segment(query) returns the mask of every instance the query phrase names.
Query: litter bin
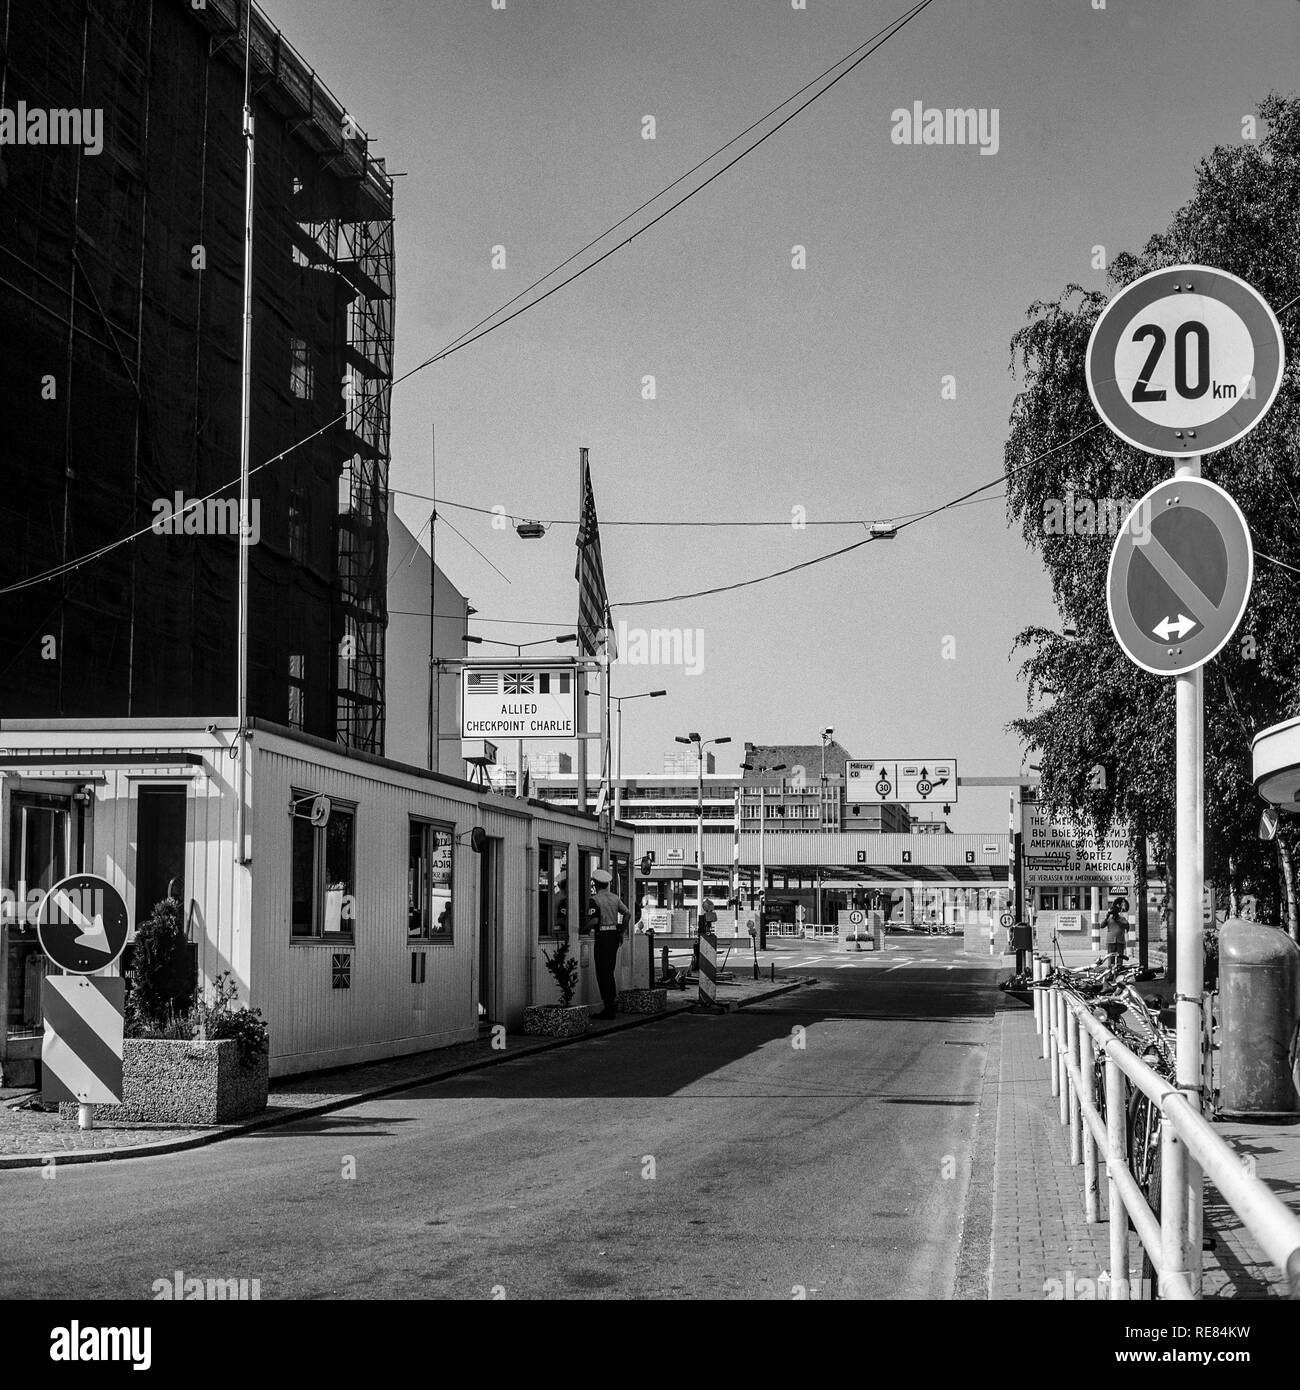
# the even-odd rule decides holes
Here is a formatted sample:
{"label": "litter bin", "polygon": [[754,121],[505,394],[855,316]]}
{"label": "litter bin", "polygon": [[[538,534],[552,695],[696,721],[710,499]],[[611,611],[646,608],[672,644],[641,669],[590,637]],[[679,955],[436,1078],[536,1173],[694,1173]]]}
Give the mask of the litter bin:
{"label": "litter bin", "polygon": [[1219,984],[1222,1039],[1221,1051],[1220,1114],[1233,1118],[1290,1118],[1300,1113],[1300,1104],[1293,1073],[1293,1051],[1300,1011],[1300,949],[1283,930],[1265,924],[1234,918],[1224,923],[1219,936]]}

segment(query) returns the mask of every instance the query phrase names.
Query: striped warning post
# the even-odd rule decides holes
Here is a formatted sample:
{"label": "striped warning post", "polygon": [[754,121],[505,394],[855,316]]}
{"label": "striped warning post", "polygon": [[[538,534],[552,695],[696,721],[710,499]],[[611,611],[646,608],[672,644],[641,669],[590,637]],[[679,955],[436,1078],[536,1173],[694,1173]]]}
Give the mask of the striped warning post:
{"label": "striped warning post", "polygon": [[69,975],[45,977],[41,987],[44,1030],[42,1053],[43,1099],[46,1103],[113,1104],[122,1100],[124,979]]}
{"label": "striped warning post", "polygon": [[1102,951],[1102,918],[1094,911],[1091,926],[1091,948],[1094,955],[1100,955]]}
{"label": "striped warning post", "polygon": [[703,1004],[712,1004],[716,1002],[717,992],[717,939],[714,933],[707,930],[699,934],[699,1002]]}

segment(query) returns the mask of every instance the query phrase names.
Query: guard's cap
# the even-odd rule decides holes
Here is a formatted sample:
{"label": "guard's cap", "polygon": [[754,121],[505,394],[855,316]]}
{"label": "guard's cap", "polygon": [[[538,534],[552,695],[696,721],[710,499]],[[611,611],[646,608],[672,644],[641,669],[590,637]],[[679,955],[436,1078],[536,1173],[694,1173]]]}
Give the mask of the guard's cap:
{"label": "guard's cap", "polygon": [[610,873],[603,869],[595,869],[592,874],[592,878],[598,885],[607,886],[612,883],[612,877]]}

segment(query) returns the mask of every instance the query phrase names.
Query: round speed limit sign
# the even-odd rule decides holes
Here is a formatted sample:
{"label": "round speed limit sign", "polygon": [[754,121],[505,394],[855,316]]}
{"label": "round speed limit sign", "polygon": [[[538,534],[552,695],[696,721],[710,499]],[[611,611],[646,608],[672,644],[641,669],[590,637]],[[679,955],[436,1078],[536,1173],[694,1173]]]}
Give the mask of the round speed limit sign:
{"label": "round speed limit sign", "polygon": [[1086,374],[1089,393],[1102,420],[1125,441],[1146,452],[1170,456],[1210,453],[1240,440],[1259,422],[1274,400],[1280,386],[1284,357],[1281,329],[1271,307],[1254,288],[1234,275],[1211,267],[1187,265],[1155,271],[1132,282],[1111,300],[1094,325],[1087,349]]}

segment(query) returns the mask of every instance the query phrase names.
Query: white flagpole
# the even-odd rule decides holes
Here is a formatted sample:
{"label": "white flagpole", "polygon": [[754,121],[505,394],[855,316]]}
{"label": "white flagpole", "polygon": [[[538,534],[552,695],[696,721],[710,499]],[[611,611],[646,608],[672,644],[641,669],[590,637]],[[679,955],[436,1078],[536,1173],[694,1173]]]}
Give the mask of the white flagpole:
{"label": "white flagpole", "polygon": [[247,835],[248,651],[249,548],[244,530],[250,523],[249,479],[250,475],[253,240],[254,188],[254,123],[251,105],[251,46],[252,4],[250,0],[246,12],[246,40],[243,117],[243,133],[245,141],[245,207],[243,281],[243,320],[239,513],[241,528],[238,557],[237,630],[237,708],[238,726],[237,773],[238,778],[236,862],[248,864]]}
{"label": "white flagpole", "polygon": [[[588,787],[586,733],[586,707],[587,681],[582,659],[587,655],[582,641],[581,580],[579,580],[579,609],[580,659],[575,676],[576,753],[575,762],[577,789],[577,809],[585,814],[587,808],[587,793]],[[586,501],[587,448],[583,447],[579,449],[579,482],[578,513],[580,534]]]}

